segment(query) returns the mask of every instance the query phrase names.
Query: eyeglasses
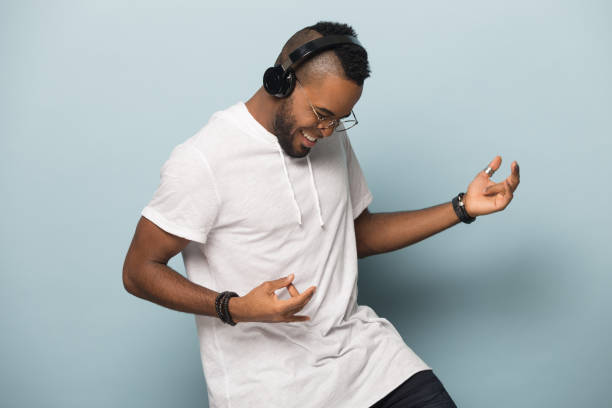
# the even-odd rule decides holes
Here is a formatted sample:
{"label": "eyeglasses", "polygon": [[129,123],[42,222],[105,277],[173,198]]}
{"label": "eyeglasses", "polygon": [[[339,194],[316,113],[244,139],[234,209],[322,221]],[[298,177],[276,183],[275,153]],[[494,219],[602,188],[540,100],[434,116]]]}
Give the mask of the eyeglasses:
{"label": "eyeglasses", "polygon": [[[326,119],[325,117],[321,117],[317,112],[306,94],[306,92],[301,83],[296,76],[296,79],[300,87],[303,91],[307,101],[320,124],[324,124],[322,128],[325,129],[331,128],[335,129],[341,122],[345,128],[337,130],[338,132],[342,132],[347,130],[357,125],[358,123],[357,119],[353,111],[351,110],[351,116],[346,119]],[[320,126],[316,126],[320,128]]]}

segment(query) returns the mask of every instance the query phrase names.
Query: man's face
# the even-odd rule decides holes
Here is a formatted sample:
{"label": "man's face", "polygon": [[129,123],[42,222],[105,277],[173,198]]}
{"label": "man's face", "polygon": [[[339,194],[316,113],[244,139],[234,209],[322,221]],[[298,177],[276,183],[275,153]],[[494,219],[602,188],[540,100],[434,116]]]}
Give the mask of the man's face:
{"label": "man's face", "polygon": [[296,157],[303,157],[307,155],[312,147],[312,143],[305,138],[304,133],[313,138],[320,139],[333,133],[333,128],[326,129],[318,128],[319,122],[311,107],[310,102],[320,117],[327,119],[339,119],[348,116],[361,95],[363,87],[349,80],[335,76],[327,76],[316,84],[301,86],[298,82],[291,96],[281,101],[273,120],[273,132],[277,137],[280,145],[289,156]]}

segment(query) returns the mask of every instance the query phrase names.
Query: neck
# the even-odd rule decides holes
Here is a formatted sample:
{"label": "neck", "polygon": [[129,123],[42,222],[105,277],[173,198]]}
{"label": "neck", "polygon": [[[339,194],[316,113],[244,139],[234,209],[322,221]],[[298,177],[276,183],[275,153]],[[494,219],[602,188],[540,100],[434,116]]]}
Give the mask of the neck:
{"label": "neck", "polygon": [[277,108],[277,104],[278,102],[274,96],[268,94],[262,86],[245,104],[249,112],[255,119],[258,122],[271,133],[273,133],[272,121]]}

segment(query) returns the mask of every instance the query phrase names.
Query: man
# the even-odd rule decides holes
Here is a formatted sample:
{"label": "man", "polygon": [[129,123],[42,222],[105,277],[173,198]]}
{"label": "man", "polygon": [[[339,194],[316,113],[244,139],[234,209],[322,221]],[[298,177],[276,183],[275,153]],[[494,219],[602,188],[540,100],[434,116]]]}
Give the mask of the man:
{"label": "man", "polygon": [[[210,407],[400,407],[452,407],[456,406],[430,368],[405,343],[389,320],[379,317],[370,307],[357,304],[357,258],[395,250],[419,241],[460,222],[471,222],[474,217],[505,209],[519,183],[518,164],[513,162],[512,175],[502,183],[494,184],[489,176],[500,167],[501,157],[497,157],[471,182],[464,197],[428,209],[390,213],[370,213],[367,208],[373,199],[345,130],[357,123],[353,111],[369,73],[367,54],[348,25],[323,21],[299,31],[287,41],[276,62],[276,68],[266,72],[265,83],[246,103],[240,102],[215,114],[197,134],[175,147],[162,168],[160,185],[140,218],[123,267],[123,282],[128,292],[161,305],[195,315]],[[291,64],[293,50],[320,46],[332,36],[352,36],[340,44],[298,58],[299,63]],[[167,266],[169,259],[182,252],[188,279]]]}

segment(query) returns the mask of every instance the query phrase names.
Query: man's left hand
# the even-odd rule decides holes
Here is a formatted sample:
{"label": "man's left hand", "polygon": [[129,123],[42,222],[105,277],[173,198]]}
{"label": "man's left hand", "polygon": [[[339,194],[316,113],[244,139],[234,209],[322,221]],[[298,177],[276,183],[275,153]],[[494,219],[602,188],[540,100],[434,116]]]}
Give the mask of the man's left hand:
{"label": "man's left hand", "polygon": [[[518,164],[515,160],[511,165],[511,174],[502,182],[495,184],[483,170],[478,173],[475,178],[470,184],[463,200],[467,214],[473,217],[489,214],[505,209],[512,199],[515,191],[520,181],[519,168]],[[496,156],[489,165],[495,172],[500,168],[502,160],[501,156]]]}

